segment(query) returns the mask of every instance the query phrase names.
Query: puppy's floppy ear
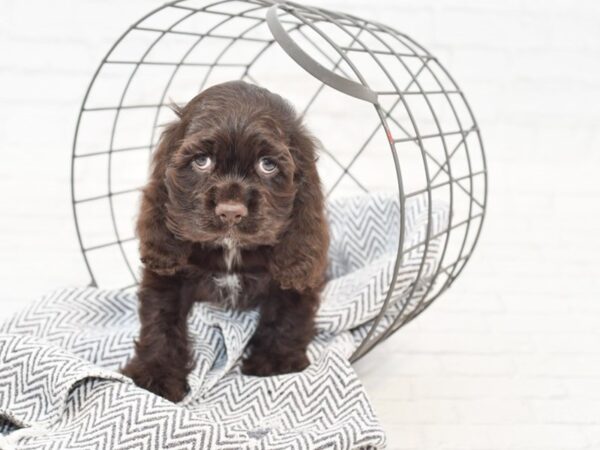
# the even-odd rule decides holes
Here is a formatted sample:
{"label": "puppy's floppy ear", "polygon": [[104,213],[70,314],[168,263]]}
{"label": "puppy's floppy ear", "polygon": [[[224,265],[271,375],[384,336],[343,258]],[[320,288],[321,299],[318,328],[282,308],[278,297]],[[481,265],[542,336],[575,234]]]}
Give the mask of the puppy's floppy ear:
{"label": "puppy's floppy ear", "polygon": [[177,272],[186,262],[192,245],[177,238],[167,226],[166,204],[168,200],[168,193],[165,181],[165,175],[170,156],[176,148],[183,137],[184,127],[179,119],[166,127],[162,134],[158,147],[154,153],[149,181],[143,190],[140,212],[137,220],[136,233],[139,238],[141,259],[147,269],[151,270],[161,275],[171,275]]}
{"label": "puppy's floppy ear", "polygon": [[297,132],[292,135],[290,141],[290,151],[296,165],[296,171],[294,178],[297,190],[289,224],[283,233],[279,243],[274,247],[270,265],[270,270],[273,277],[284,289],[294,289],[300,291],[317,288],[324,282],[324,274],[327,262],[327,255],[329,240],[328,228],[324,214],[324,198],[316,165],[316,140],[300,125]]}

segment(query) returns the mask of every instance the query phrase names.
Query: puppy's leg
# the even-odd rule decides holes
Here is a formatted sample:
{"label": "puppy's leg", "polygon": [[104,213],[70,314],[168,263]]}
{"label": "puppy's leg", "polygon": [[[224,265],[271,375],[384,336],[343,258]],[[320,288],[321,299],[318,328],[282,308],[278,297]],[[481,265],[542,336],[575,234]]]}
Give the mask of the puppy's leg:
{"label": "puppy's leg", "polygon": [[306,350],[315,333],[314,328],[314,320],[319,300],[318,293],[311,290],[300,292],[293,290],[283,290],[273,285],[260,307],[261,316],[258,327],[250,342],[250,355],[243,363],[242,372],[249,375],[264,376],[274,375],[301,371],[309,365]]}
{"label": "puppy's leg", "polygon": [[141,324],[140,335],[135,344],[135,355],[122,370],[122,373],[132,378],[137,385],[174,402],[180,401],[187,392],[187,376],[194,366],[188,337],[187,316],[194,301],[181,293],[181,281],[176,277],[160,276],[145,269],[143,279],[139,292],[139,316]]}

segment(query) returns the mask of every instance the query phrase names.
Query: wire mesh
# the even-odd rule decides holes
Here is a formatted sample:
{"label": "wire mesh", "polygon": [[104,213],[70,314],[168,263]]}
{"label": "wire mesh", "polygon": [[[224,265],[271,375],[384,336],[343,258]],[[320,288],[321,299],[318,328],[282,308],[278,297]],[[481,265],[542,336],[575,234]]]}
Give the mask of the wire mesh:
{"label": "wire mesh", "polygon": [[[479,237],[487,203],[487,170],[479,128],[463,93],[438,59],[409,37],[385,25],[351,15],[293,3],[264,0],[187,0],[171,2],[153,11],[131,26],[113,45],[94,74],[84,98],[77,123],[72,156],[72,200],[78,238],[93,286],[132,288],[138,284],[139,263],[137,243],[133,233],[140,188],[145,183],[149,159],[160,135],[161,125],[174,118],[170,105],[183,104],[207,86],[239,78],[266,87],[291,101],[323,144],[319,170],[328,197],[379,191],[397,192],[402,222],[389,236],[399,244],[394,270],[384,305],[352,358],[356,360],[428,307],[460,275]],[[435,204],[445,202],[451,211],[442,231],[434,233],[430,225],[419,243],[405,247],[405,203],[411,197],[420,197],[426,204],[430,224]],[[414,281],[400,304],[389,304],[400,267],[411,252],[419,252],[420,264],[414,268]],[[434,267],[427,267],[433,246],[439,253]],[[289,37],[292,50],[283,43]],[[282,27],[276,39],[276,27]]]}

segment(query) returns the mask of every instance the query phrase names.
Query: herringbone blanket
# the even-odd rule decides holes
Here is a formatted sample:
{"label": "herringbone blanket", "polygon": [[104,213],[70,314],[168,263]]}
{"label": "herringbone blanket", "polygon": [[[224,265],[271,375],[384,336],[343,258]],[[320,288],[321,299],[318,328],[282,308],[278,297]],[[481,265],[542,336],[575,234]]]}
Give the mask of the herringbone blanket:
{"label": "herringbone blanket", "polygon": [[[139,388],[116,371],[131,356],[138,327],[135,292],[83,288],[62,289],[48,295],[0,327],[0,449],[7,449],[267,449],[330,449],[385,448],[385,436],[361,384],[347,359],[369,329],[370,323],[381,309],[392,276],[398,242],[396,237],[400,218],[398,205],[392,196],[374,195],[334,201],[328,206],[332,237],[328,278],[318,319],[319,334],[308,351],[312,364],[301,373],[263,378],[243,376],[238,364],[257,321],[258,312],[232,312],[207,304],[197,304],[190,317],[197,364],[189,380],[191,392],[180,404],[174,404]],[[419,197],[407,202],[405,248],[416,247],[405,257],[382,328],[402,310],[408,290],[413,289],[424,248],[414,245],[424,240],[427,231],[428,215],[425,199]],[[447,223],[447,207],[435,206],[431,221],[432,236]],[[430,243],[424,276],[431,275],[436,267],[439,242]]]}

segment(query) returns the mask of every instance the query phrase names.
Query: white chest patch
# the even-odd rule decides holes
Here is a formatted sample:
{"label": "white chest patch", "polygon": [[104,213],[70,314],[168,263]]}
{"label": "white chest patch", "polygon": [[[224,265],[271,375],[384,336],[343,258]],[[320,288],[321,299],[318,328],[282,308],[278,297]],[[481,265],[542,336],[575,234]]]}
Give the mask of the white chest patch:
{"label": "white chest patch", "polygon": [[231,239],[227,238],[223,240],[224,254],[224,260],[227,270],[227,274],[220,276],[214,278],[215,284],[219,289],[221,297],[221,301],[227,306],[234,309],[237,306],[239,297],[241,290],[241,280],[238,274],[231,272],[234,262],[239,264],[241,256],[239,249]]}
{"label": "white chest patch", "polygon": [[228,238],[223,239],[224,254],[224,258],[228,273],[230,272],[234,262],[239,263],[241,256],[240,251],[235,242]]}
{"label": "white chest patch", "polygon": [[214,279],[215,285],[219,288],[221,299],[224,305],[230,308],[235,308],[237,305],[241,288],[241,284],[240,277],[236,274],[227,274],[227,275],[216,277]]}

